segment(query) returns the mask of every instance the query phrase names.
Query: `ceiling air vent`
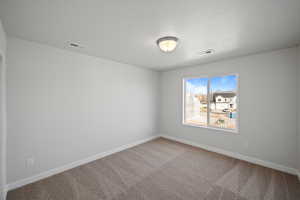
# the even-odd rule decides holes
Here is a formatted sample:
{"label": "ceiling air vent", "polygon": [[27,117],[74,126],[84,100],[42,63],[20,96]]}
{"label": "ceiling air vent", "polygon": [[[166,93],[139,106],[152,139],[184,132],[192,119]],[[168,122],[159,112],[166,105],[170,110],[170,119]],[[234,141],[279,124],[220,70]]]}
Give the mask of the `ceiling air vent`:
{"label": "ceiling air vent", "polygon": [[208,50],[201,51],[196,54],[200,55],[204,55],[211,54],[215,52],[215,50],[211,49],[206,49]]}
{"label": "ceiling air vent", "polygon": [[80,44],[72,42],[69,42],[69,46],[73,48],[82,48],[84,47],[80,45]]}

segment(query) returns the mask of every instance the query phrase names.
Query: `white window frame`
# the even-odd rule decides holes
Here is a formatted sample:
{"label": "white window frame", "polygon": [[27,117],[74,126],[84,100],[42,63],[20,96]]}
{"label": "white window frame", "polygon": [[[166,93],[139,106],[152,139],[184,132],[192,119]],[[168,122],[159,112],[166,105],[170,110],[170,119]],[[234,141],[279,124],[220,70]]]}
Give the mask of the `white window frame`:
{"label": "white window frame", "polygon": [[[195,76],[183,77],[182,80],[182,125],[186,126],[202,128],[220,131],[223,132],[239,133],[239,118],[240,114],[239,103],[239,74],[235,73],[231,73],[229,74],[223,74],[203,75]],[[208,102],[207,106],[210,108],[209,90],[210,88],[210,79],[216,77],[231,76],[229,75],[233,75],[237,77],[237,81],[236,96],[237,100],[236,101],[237,105],[236,122],[236,127],[235,129],[223,128],[215,127],[210,125],[209,120],[210,120],[209,113],[208,111],[207,114],[207,125],[205,126],[194,124],[186,123],[185,120],[185,106],[186,108],[185,100],[186,96],[185,92],[186,86],[186,81],[190,79],[204,78],[208,78],[209,79],[207,88]]]}

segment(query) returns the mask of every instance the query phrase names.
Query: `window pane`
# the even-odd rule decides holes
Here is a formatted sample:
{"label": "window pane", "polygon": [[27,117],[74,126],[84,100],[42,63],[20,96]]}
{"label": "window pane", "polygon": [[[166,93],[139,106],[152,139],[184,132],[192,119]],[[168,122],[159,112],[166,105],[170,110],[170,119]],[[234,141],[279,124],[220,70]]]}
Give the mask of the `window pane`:
{"label": "window pane", "polygon": [[210,79],[210,109],[211,109],[209,122],[211,126],[221,128],[236,129],[237,125],[237,75],[228,75],[230,76],[215,77]]}
{"label": "window pane", "polygon": [[185,123],[197,125],[206,126],[207,124],[207,92],[208,78],[197,78],[193,79],[190,79],[186,80],[185,85]]}

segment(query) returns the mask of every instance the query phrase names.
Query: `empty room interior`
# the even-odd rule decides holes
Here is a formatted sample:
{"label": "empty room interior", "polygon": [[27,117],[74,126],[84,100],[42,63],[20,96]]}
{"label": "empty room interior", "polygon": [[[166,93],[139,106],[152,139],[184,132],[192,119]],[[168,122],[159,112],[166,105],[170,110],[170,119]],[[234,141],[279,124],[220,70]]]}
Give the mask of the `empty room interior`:
{"label": "empty room interior", "polygon": [[29,0],[0,0],[0,200],[300,200],[300,0],[184,0]]}

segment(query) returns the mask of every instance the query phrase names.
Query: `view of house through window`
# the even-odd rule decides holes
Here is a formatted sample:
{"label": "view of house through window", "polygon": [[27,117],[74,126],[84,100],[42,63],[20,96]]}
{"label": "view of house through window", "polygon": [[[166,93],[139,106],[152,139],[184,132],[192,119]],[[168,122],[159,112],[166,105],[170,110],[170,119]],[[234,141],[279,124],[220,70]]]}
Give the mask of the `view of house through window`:
{"label": "view of house through window", "polygon": [[237,75],[228,75],[226,76],[221,76],[206,78],[194,78],[184,79],[184,123],[189,125],[210,127],[237,130],[237,97],[238,79]]}

